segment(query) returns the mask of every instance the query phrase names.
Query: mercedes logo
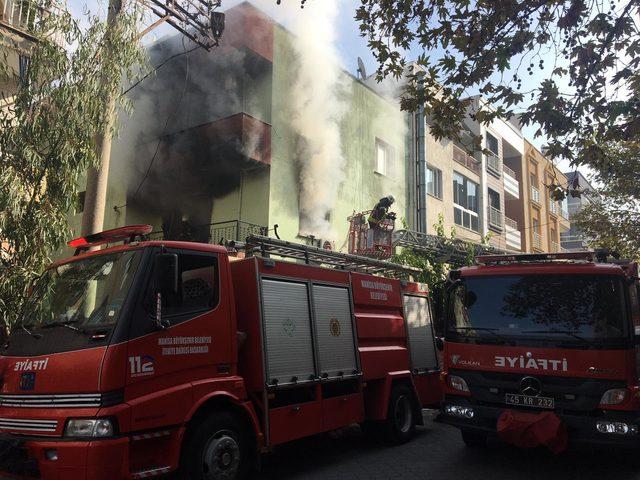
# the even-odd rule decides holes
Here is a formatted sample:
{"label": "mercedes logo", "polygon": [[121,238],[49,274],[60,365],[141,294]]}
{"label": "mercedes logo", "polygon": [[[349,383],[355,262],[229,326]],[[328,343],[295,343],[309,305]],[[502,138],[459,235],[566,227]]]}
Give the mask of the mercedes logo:
{"label": "mercedes logo", "polygon": [[520,382],[520,391],[523,395],[536,396],[540,395],[542,388],[541,382],[536,378],[528,376],[523,378]]}

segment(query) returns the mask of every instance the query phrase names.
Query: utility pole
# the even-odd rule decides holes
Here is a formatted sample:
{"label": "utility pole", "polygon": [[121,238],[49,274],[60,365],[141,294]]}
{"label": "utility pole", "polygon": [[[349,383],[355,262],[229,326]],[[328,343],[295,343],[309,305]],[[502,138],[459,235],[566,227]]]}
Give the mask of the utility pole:
{"label": "utility pole", "polygon": [[[88,170],[87,175],[85,199],[82,222],[82,235],[89,235],[103,230],[111,151],[112,135],[116,113],[115,108],[116,104],[117,88],[109,92],[104,100],[105,124],[103,131],[99,134],[96,142],[98,151],[98,164]],[[109,0],[107,23],[105,34],[105,43],[102,55],[110,55],[112,48],[111,37],[123,11],[123,0]],[[102,82],[106,84],[109,80],[103,74]]]}

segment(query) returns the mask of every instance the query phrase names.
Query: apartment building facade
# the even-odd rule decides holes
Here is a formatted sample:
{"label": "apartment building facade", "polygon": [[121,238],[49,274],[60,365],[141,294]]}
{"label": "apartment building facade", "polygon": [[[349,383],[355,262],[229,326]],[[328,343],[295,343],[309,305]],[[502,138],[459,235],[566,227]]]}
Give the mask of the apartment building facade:
{"label": "apartment building facade", "polygon": [[568,205],[566,200],[559,202],[551,197],[551,186],[557,185],[565,189],[567,188],[567,177],[533,145],[525,139],[524,169],[525,173],[524,180],[525,184],[524,195],[525,200],[523,203],[528,220],[523,236],[527,251],[534,252],[550,252],[555,253],[562,251],[561,236],[570,229]]}
{"label": "apartment building facade", "polygon": [[[576,170],[571,172],[564,173],[569,187],[569,193],[566,200],[567,212],[570,219],[583,208],[588,204],[592,203],[597,194],[595,190],[586,177]],[[572,223],[569,229],[561,234],[561,245],[564,249],[572,251],[581,250],[589,249],[589,238],[584,235],[585,234]]]}
{"label": "apartment building facade", "polygon": [[464,145],[454,146],[454,224],[460,228],[478,232],[484,241],[497,248],[508,251],[522,251],[521,226],[513,214],[510,216],[509,206],[521,199],[518,165],[523,154],[524,142],[519,126],[515,123],[500,119],[494,119],[488,126],[473,119],[471,114],[486,106],[480,96],[472,97],[466,122],[466,126],[471,134],[480,137],[483,150],[472,157],[465,153]]}
{"label": "apartment building facade", "polygon": [[[411,118],[411,147],[409,151],[408,193],[412,214],[410,224],[415,230],[436,235],[436,225],[441,217],[444,221],[444,227],[447,234],[454,228],[457,237],[476,243],[486,242],[491,246],[507,251],[525,251],[520,227],[526,223],[524,217],[518,220],[513,206],[522,202],[521,184],[524,146],[524,142],[518,126],[498,119],[487,126],[475,121],[469,116],[466,122],[467,131],[463,132],[460,143],[445,139],[437,141],[429,132],[428,120],[420,111]],[[490,154],[471,150],[472,135],[481,137],[483,146]],[[478,109],[482,100],[478,96],[469,108],[470,113]],[[514,212],[509,216],[510,209]]]}
{"label": "apartment building facade", "polygon": [[[549,186],[554,184],[566,188],[568,184],[567,179],[539,150],[523,137],[520,127],[516,120],[508,121],[496,118],[490,125],[480,124],[469,115],[466,122],[467,132],[462,137],[462,145],[446,140],[436,141],[430,134],[424,115],[417,113],[412,118],[411,127],[410,170],[407,177],[410,181],[407,190],[414,214],[410,223],[416,230],[434,234],[439,217],[443,217],[445,232],[455,228],[457,236],[473,242],[485,242],[504,251],[523,252],[558,252],[562,250],[562,238],[570,241],[576,238],[566,236],[570,229],[569,208],[577,208],[579,202],[589,200],[569,197],[570,207],[566,200],[558,202],[551,198]],[[471,143],[470,135],[480,136],[485,153],[477,152],[472,154],[467,146]],[[482,99],[476,96],[469,108],[470,114],[480,108]]]}
{"label": "apartment building facade", "polygon": [[56,15],[61,11],[62,5],[55,1],[31,0],[0,0],[0,61],[2,65],[2,71],[6,70],[7,77],[0,76],[0,104],[12,104],[12,99],[19,87],[19,83],[24,76],[28,65],[31,47],[37,41],[36,32],[36,27],[39,21],[46,15]]}
{"label": "apartment building facade", "polygon": [[[300,60],[292,34],[263,12],[246,2],[226,11],[226,27],[220,48],[207,52],[199,48],[166,65],[161,72],[132,91],[133,117],[122,116],[121,134],[113,145],[104,228],[140,223],[151,224],[158,236],[202,241],[241,240],[252,233],[275,235],[274,228],[282,239],[325,246],[325,239],[337,250],[346,250],[349,225],[347,218],[355,212],[370,210],[382,196],[392,195],[397,199],[393,209],[400,219],[407,217],[406,192],[406,116],[395,101],[385,97],[340,68],[340,83],[345,87],[340,98],[345,107],[337,128],[344,163],[337,169],[315,164],[323,172],[317,179],[316,189],[324,188],[324,183],[341,179],[331,206],[320,213],[333,234],[325,238],[326,231],[314,230],[301,208],[304,195],[314,194],[315,189],[302,190],[304,162],[310,162],[307,140],[298,134],[292,121],[300,113],[292,97],[292,86],[296,82]],[[159,40],[149,51],[154,64],[184,50],[180,36]],[[79,231],[82,211],[71,218],[72,230]]]}

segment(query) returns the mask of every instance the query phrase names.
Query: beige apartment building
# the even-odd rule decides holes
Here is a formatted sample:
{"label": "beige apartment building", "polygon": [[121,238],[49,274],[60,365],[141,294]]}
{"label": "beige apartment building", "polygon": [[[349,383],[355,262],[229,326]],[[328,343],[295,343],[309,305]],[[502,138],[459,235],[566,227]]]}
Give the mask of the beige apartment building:
{"label": "beige apartment building", "polygon": [[561,251],[561,235],[570,229],[569,215],[567,201],[558,202],[551,197],[550,185],[558,185],[566,189],[567,185],[567,177],[531,143],[525,140],[524,168],[526,172],[526,183],[524,208],[528,218],[526,230],[523,235],[527,250],[531,252],[550,252],[555,253]]}
{"label": "beige apartment building", "polygon": [[[561,252],[560,236],[570,228],[567,203],[551,200],[548,186],[555,184],[566,186],[566,177],[523,136],[518,122],[497,119],[487,126],[469,119],[466,123],[467,133],[480,136],[485,153],[477,152],[472,156],[463,145],[446,140],[437,141],[429,134],[429,127],[424,115],[417,113],[411,119],[411,132],[412,147],[409,152],[408,169],[408,204],[414,213],[408,220],[409,228],[431,234],[436,234],[435,226],[440,216],[444,219],[445,233],[455,228],[456,236],[474,242],[481,242],[488,238],[489,245],[505,251],[518,252]],[[475,96],[469,113],[480,108],[483,100]]]}
{"label": "beige apartment building", "polygon": [[35,29],[39,21],[46,15],[58,14],[63,6],[56,1],[38,0],[0,0],[0,61],[7,70],[8,78],[0,78],[0,108],[10,105],[28,66],[31,47],[36,42]]}

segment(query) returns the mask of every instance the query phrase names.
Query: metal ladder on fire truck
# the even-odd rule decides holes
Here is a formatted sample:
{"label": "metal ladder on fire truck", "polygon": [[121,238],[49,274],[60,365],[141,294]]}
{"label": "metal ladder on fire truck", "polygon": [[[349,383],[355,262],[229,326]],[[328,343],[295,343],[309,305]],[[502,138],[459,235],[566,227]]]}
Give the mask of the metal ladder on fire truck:
{"label": "metal ladder on fire truck", "polygon": [[337,252],[313,246],[305,245],[259,235],[252,235],[246,238],[246,243],[228,242],[228,248],[244,250],[247,256],[259,255],[265,258],[275,256],[297,260],[309,264],[324,265],[343,270],[356,271],[364,273],[384,275],[389,277],[406,278],[421,272],[418,268],[406,266],[391,262],[352,254]]}
{"label": "metal ladder on fire truck", "polygon": [[469,255],[470,248],[473,248],[473,257],[481,255],[503,255],[517,253],[504,250],[491,246],[473,243],[460,239],[452,239],[444,238],[439,236],[405,229],[406,230],[398,230],[393,233],[393,247],[409,248],[417,252],[434,254],[437,259],[443,263],[448,263],[456,265],[463,265]]}

